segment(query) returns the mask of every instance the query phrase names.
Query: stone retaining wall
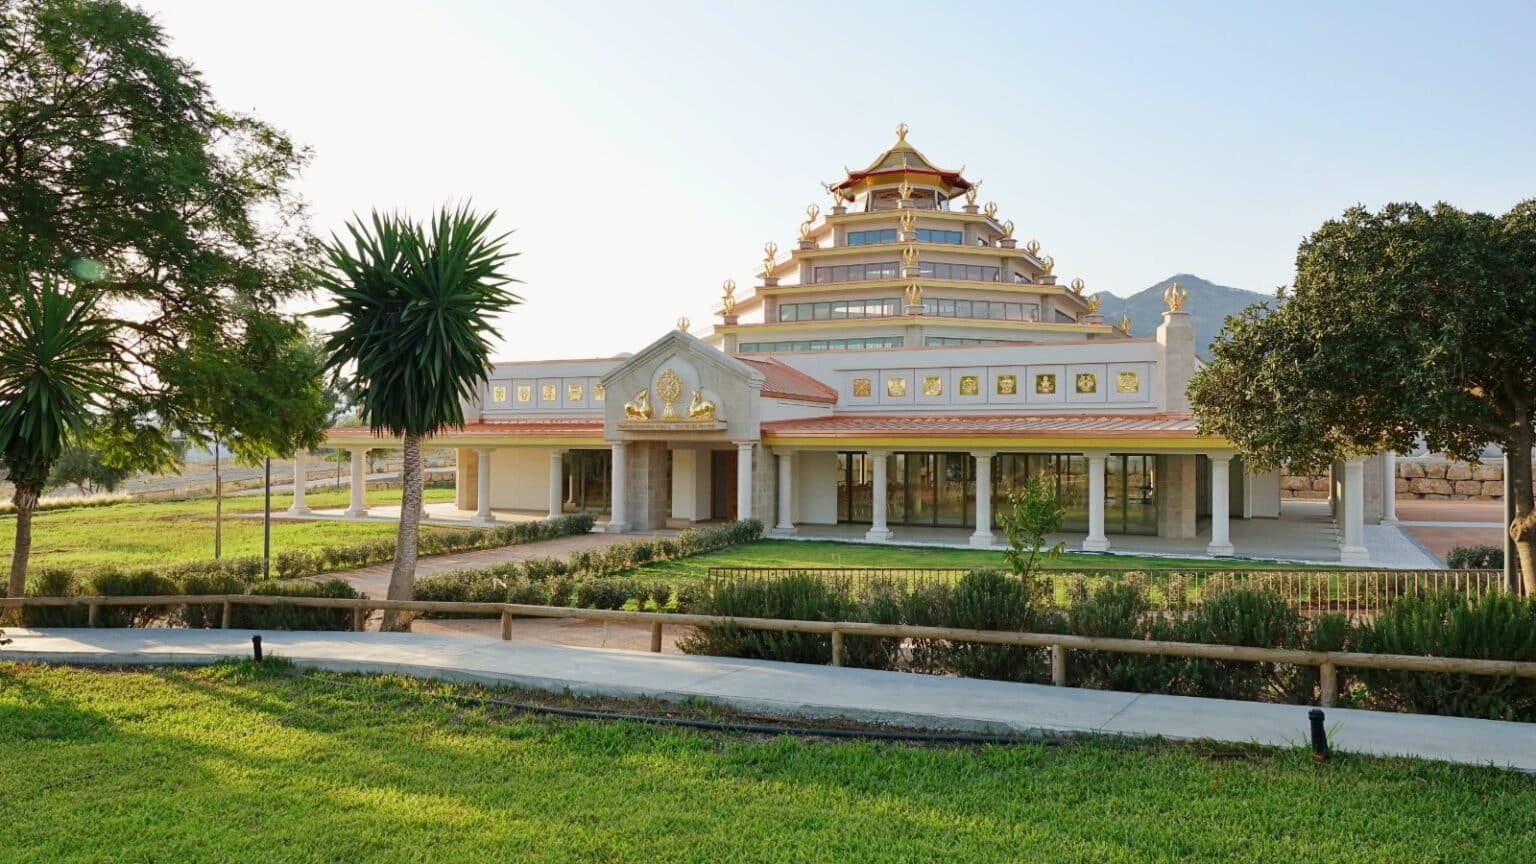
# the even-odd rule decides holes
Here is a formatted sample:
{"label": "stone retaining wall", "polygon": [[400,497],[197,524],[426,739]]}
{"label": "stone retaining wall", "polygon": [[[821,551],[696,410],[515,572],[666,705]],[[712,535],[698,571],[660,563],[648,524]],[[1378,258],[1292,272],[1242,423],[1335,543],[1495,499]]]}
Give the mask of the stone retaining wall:
{"label": "stone retaining wall", "polygon": [[[1400,499],[1455,500],[1501,500],[1503,491],[1503,465],[1498,462],[1488,462],[1478,466],[1428,457],[1398,457],[1396,461],[1396,497]],[[1321,474],[1291,474],[1282,468],[1281,481],[1282,497],[1293,499],[1327,499],[1329,492],[1329,475],[1325,472]]]}

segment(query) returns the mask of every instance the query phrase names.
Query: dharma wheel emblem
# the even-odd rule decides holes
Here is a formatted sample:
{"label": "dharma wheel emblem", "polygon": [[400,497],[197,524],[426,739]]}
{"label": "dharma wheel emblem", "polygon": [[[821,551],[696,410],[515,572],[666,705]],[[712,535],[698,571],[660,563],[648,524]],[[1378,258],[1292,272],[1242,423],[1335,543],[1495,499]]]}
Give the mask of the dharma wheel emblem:
{"label": "dharma wheel emblem", "polygon": [[682,381],[675,371],[669,368],[663,371],[656,384],[656,393],[663,403],[662,420],[677,419],[675,404],[682,394]]}

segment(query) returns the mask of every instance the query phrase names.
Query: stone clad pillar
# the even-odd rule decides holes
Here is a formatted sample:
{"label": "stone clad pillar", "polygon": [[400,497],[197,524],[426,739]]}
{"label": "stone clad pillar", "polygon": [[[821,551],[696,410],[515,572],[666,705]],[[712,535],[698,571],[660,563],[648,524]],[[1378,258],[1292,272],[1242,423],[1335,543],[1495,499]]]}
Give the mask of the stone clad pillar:
{"label": "stone clad pillar", "polygon": [[350,504],[344,515],[355,518],[367,515],[368,510],[366,502],[366,449],[354,448],[350,452],[351,466]]}
{"label": "stone clad pillar", "polygon": [[301,450],[296,450],[293,457],[293,465],[294,487],[292,504],[287,512],[293,515],[305,515],[311,512],[307,507],[305,501],[306,486],[305,459],[306,454]]}
{"label": "stone clad pillar", "polygon": [[620,533],[628,530],[626,518],[626,480],[625,443],[615,441],[611,446],[611,472],[610,519],[606,531]]}
{"label": "stone clad pillar", "polygon": [[777,500],[778,522],[773,531],[775,535],[790,536],[797,533],[793,520],[793,482],[794,464],[792,451],[781,451],[777,453],[778,469],[778,493]]}
{"label": "stone clad pillar", "polygon": [[476,448],[477,486],[477,510],[473,521],[489,524],[496,521],[491,509],[491,448]]}
{"label": "stone clad pillar", "polygon": [[1088,534],[1082,545],[1084,551],[1106,551],[1110,545],[1105,534],[1105,482],[1106,454],[1102,453],[1087,453],[1089,468],[1089,527]]}
{"label": "stone clad pillar", "polygon": [[1397,522],[1395,498],[1396,494],[1396,452],[1391,450],[1383,452],[1383,511],[1382,522],[1389,524]]}
{"label": "stone clad pillar", "polygon": [[753,442],[738,442],[737,465],[737,520],[743,520],[753,518],[752,471]]}
{"label": "stone clad pillar", "polygon": [[865,456],[870,460],[872,469],[872,526],[866,533],[866,540],[877,542],[887,542],[891,540],[892,534],[887,525],[887,454],[883,451],[869,451]]}
{"label": "stone clad pillar", "polygon": [[1344,465],[1342,516],[1342,538],[1340,554],[1340,562],[1349,565],[1366,565],[1369,561],[1369,555],[1364,543],[1363,499],[1364,495],[1364,458],[1352,457],[1345,460]]}
{"label": "stone clad pillar", "polygon": [[553,519],[558,517],[563,513],[562,502],[563,480],[562,475],[564,450],[552,447],[549,451],[549,465],[548,518]]}
{"label": "stone clad pillar", "polygon": [[1211,511],[1211,540],[1207,548],[1207,553],[1214,556],[1231,556],[1235,550],[1230,542],[1229,529],[1230,504],[1229,499],[1229,478],[1230,454],[1214,454],[1210,457],[1211,473],[1211,489],[1210,493]]}
{"label": "stone clad pillar", "polygon": [[976,530],[970,538],[970,545],[980,547],[990,547],[994,542],[995,538],[992,531],[992,451],[974,451],[972,455],[975,461],[975,472]]}

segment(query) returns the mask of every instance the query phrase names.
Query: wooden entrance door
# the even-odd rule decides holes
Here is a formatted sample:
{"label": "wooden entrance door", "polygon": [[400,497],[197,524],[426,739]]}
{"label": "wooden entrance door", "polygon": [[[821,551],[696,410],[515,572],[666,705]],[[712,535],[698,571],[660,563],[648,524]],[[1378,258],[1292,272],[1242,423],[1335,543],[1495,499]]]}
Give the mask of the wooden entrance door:
{"label": "wooden entrance door", "polygon": [[733,450],[713,450],[711,454],[711,517],[716,520],[733,521],[737,518],[737,453]]}

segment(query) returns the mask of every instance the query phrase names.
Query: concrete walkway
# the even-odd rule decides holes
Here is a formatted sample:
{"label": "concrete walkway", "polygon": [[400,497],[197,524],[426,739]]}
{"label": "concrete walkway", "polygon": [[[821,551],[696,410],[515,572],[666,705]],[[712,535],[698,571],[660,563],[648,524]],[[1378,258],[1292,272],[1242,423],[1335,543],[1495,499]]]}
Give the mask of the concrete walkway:
{"label": "concrete walkway", "polygon": [[[427,556],[417,559],[416,579],[464,568],[475,568],[542,557],[565,557],[580,550],[606,547],[617,542],[637,539],[638,535],[590,533],[466,552]],[[313,581],[340,579],[372,598],[386,597],[392,561],[353,570],[308,577]]]}
{"label": "concrete walkway", "polygon": [[[758,713],[806,718],[843,718],[875,724],[975,732],[1034,731],[1111,734],[1301,747],[1307,740],[1307,707],[1090,690],[798,664],[529,644],[417,634],[262,632],[265,650],[306,666],[342,672],[386,673],[618,697],[648,696],[673,701],[700,699]],[[1327,721],[1333,746],[1339,750],[1536,770],[1536,724],[1328,708]],[[13,644],[0,651],[0,659],[89,664],[204,664],[226,656],[250,656],[252,631],[88,629],[12,630]]]}

